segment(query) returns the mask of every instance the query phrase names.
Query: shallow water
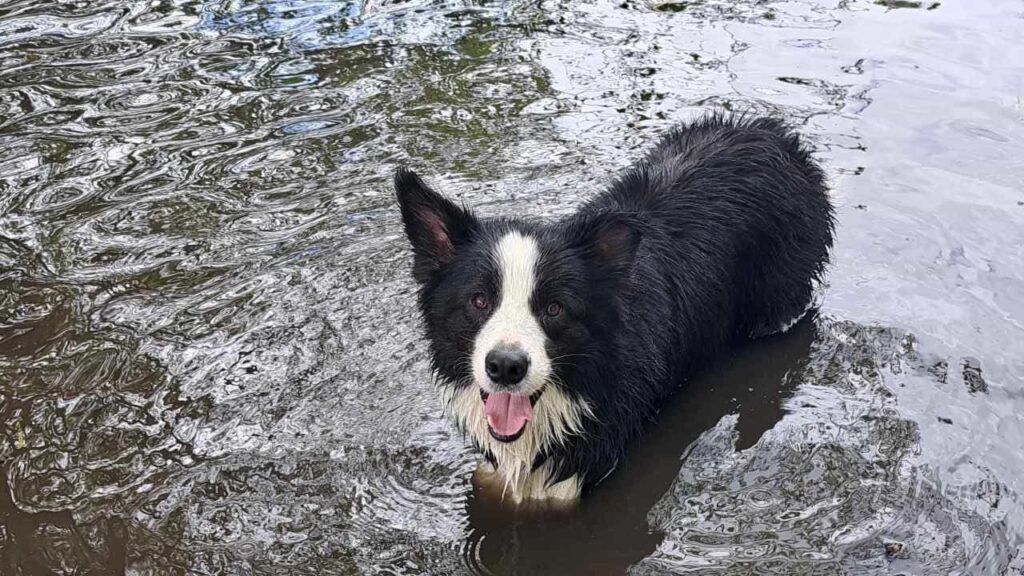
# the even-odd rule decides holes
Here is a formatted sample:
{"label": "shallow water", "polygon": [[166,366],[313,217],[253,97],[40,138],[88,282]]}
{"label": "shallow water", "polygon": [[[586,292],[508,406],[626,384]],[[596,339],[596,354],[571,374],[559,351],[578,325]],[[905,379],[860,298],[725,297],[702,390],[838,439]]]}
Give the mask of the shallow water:
{"label": "shallow water", "polygon": [[[0,574],[622,574],[1023,574],[1024,562],[1024,71],[1024,4],[1014,0],[958,2],[707,0],[684,2],[225,1],[67,2],[20,0],[0,7]],[[712,108],[776,112],[799,126],[829,171],[839,212],[838,243],[818,314],[783,334],[753,344],[681,390],[628,462],[575,511],[558,514],[517,513],[472,492],[475,456],[445,421],[427,370],[409,275],[409,259],[388,180],[394,165],[414,165],[444,190],[489,214],[557,215],[570,211],[672,123]]]}

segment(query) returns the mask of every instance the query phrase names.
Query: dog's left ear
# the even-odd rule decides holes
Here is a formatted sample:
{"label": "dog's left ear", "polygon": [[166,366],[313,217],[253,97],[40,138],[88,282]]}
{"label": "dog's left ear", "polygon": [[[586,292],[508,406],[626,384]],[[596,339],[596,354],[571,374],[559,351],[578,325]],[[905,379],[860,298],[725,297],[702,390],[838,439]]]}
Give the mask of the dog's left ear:
{"label": "dog's left ear", "polygon": [[642,237],[639,224],[635,219],[627,215],[612,213],[600,213],[591,215],[580,216],[569,226],[573,246],[582,251],[599,265],[615,275],[625,273],[631,268],[635,254]]}
{"label": "dog's left ear", "polygon": [[469,241],[477,226],[476,218],[467,210],[456,205],[427,186],[414,171],[402,167],[395,172],[394,183],[406,232],[414,251],[413,277],[420,283],[425,283],[451,260],[459,246]]}

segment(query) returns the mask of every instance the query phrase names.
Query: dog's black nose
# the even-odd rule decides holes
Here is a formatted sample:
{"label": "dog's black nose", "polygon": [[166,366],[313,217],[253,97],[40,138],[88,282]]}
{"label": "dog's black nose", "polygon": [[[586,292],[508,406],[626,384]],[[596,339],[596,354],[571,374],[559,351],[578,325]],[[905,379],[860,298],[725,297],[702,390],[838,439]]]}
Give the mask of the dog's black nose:
{"label": "dog's black nose", "polygon": [[489,351],[485,359],[485,367],[488,377],[496,384],[507,386],[512,386],[522,381],[528,371],[530,360],[526,353],[518,349],[497,349]]}

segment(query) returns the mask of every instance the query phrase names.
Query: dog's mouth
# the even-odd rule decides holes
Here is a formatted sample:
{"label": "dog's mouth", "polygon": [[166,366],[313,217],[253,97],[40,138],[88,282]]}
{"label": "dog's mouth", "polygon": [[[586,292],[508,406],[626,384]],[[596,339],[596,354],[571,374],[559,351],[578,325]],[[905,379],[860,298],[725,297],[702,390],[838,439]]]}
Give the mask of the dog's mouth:
{"label": "dog's mouth", "polygon": [[480,392],[481,398],[484,404],[484,414],[488,423],[488,430],[491,436],[498,441],[506,443],[515,441],[523,434],[529,421],[533,419],[533,408],[543,392],[542,389],[529,396],[506,393],[488,393],[482,390]]}

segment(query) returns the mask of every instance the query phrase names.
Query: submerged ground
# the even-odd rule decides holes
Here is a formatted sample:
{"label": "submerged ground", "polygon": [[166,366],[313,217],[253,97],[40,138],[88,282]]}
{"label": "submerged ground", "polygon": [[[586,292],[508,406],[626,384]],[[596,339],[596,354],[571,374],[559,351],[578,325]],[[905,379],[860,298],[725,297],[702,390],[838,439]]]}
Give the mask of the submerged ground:
{"label": "submerged ground", "polygon": [[[621,574],[1022,574],[1024,563],[1024,6],[1020,1],[770,0],[469,2],[443,1],[12,1],[0,8],[0,574]],[[442,417],[418,331],[406,248],[387,177],[398,163],[413,165],[444,190],[489,214],[559,215],[570,211],[674,122],[714,108],[779,113],[801,128],[828,170],[839,212],[838,245],[819,313],[780,336],[756,343],[682,391],[629,462],[574,513],[557,518],[516,515],[472,495],[469,478],[476,459]]]}

